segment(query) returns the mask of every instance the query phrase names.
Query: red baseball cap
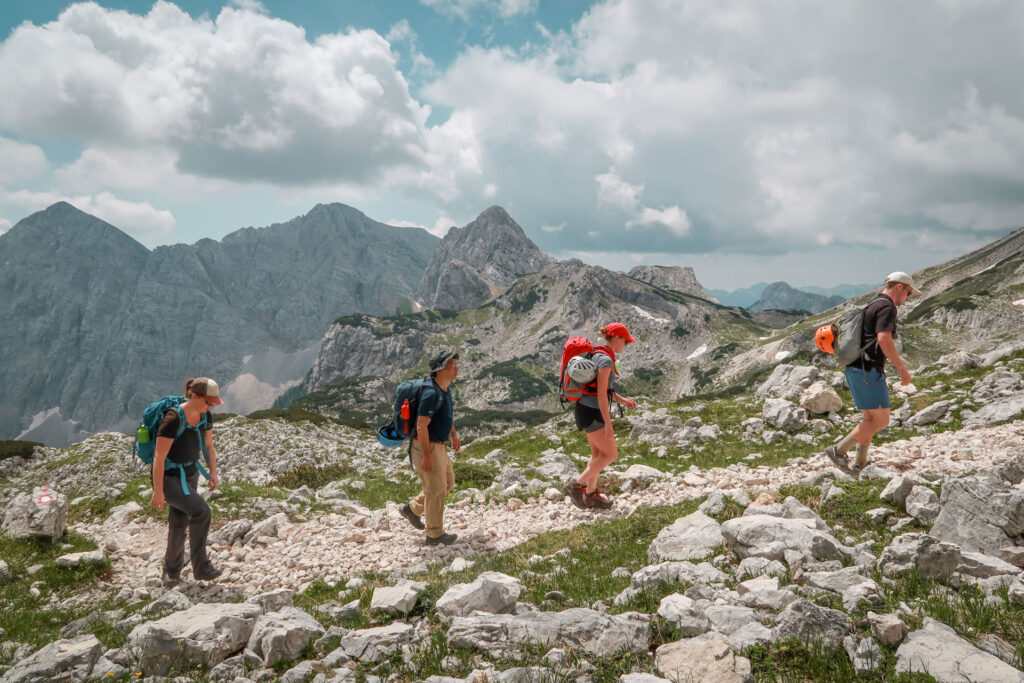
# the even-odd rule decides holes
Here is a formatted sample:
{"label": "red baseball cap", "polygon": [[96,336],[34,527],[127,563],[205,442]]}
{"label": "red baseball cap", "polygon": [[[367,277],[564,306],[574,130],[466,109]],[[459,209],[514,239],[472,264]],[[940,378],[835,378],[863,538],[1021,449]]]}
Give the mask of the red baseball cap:
{"label": "red baseball cap", "polygon": [[628,343],[632,343],[636,341],[631,335],[625,325],[619,322],[612,322],[605,327],[606,336],[613,337],[622,337],[626,339]]}

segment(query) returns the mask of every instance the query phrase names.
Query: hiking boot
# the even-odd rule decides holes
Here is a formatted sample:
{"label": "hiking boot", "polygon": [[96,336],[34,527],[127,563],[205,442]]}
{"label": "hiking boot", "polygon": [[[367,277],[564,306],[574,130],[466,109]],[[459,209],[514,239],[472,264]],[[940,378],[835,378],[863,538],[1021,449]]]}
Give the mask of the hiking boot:
{"label": "hiking boot", "polygon": [[587,508],[605,509],[609,509],[613,506],[613,502],[602,493],[596,490],[593,493],[584,493],[584,501]]}
{"label": "hiking boot", "polygon": [[573,504],[582,509],[586,509],[588,507],[584,500],[585,495],[585,489],[583,485],[573,481],[569,481],[563,489],[563,493],[568,496]]}
{"label": "hiking boot", "polygon": [[168,588],[171,588],[179,584],[180,580],[180,575],[177,573],[170,573],[165,566],[161,573],[161,585]]}
{"label": "hiking boot", "polygon": [[211,581],[221,576],[222,572],[221,570],[216,568],[211,562],[200,570],[194,570],[193,575],[195,580],[204,581]]}
{"label": "hiking boot", "polygon": [[863,468],[855,463],[854,463],[849,466],[849,472],[854,476],[859,478]]}
{"label": "hiking boot", "polygon": [[415,515],[411,509],[410,505],[407,503],[400,507],[400,514],[409,521],[409,522],[415,529],[422,530],[426,527],[419,516]]}
{"label": "hiking boot", "polygon": [[437,537],[426,537],[425,542],[428,545],[450,545],[455,542],[457,538],[457,534],[451,533],[445,533]]}
{"label": "hiking boot", "polygon": [[845,454],[839,453],[835,444],[824,448],[824,454],[840,469],[845,472],[850,472],[850,466],[847,458]]}

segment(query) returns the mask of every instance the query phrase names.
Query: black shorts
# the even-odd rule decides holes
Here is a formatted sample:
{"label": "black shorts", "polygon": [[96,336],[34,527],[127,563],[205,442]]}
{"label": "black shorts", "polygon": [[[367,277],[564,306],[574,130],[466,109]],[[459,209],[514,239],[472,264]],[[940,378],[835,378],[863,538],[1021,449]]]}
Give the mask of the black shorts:
{"label": "black shorts", "polygon": [[574,413],[577,429],[588,433],[597,431],[604,428],[605,424],[600,409],[588,407],[578,402],[575,405]]}

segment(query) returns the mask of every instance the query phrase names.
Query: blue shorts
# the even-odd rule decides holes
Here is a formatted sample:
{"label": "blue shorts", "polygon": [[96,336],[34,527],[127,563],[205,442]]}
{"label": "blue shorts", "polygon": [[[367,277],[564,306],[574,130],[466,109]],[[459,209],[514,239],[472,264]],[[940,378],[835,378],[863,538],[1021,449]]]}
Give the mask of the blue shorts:
{"label": "blue shorts", "polygon": [[870,368],[866,371],[859,367],[853,366],[847,366],[845,370],[846,381],[853,397],[854,403],[857,409],[861,410],[882,409],[890,409],[890,402],[888,388],[885,374],[877,369]]}

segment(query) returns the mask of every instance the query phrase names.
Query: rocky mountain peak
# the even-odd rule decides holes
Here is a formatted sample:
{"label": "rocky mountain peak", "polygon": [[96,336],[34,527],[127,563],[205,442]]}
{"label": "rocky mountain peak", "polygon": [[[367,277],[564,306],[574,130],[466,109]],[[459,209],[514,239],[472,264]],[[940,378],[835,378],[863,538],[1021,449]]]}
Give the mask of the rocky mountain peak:
{"label": "rocky mountain peak", "polygon": [[475,307],[493,298],[513,283],[519,276],[539,271],[555,261],[541,250],[526,236],[524,231],[501,206],[492,206],[463,228],[452,228],[435,250],[421,281],[418,292],[424,305],[431,308],[467,309]]}
{"label": "rocky mountain peak", "polygon": [[80,249],[100,249],[118,252],[126,251],[143,255],[149,251],[145,247],[113,225],[80,210],[69,203],[61,201],[20,221],[9,231],[2,236],[5,243],[13,249],[17,243],[30,243],[37,246],[46,245],[49,250],[69,249],[73,252]]}
{"label": "rocky mountain peak", "polygon": [[626,274],[630,277],[662,289],[668,289],[700,297],[716,303],[718,301],[706,291],[697,279],[692,267],[686,266],[672,266],[644,265],[635,267]]}
{"label": "rocky mountain peak", "polygon": [[748,308],[752,311],[762,311],[772,309],[786,310],[791,309],[805,310],[813,313],[817,313],[841,304],[846,298],[839,296],[826,296],[803,291],[794,288],[787,283],[780,281],[768,285],[762,293],[761,298]]}

